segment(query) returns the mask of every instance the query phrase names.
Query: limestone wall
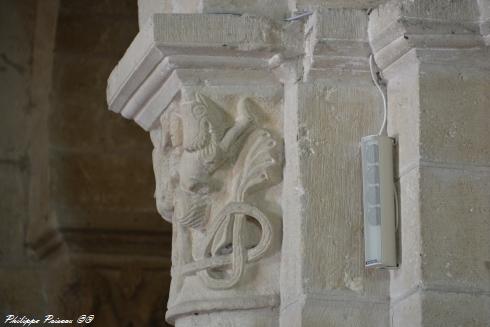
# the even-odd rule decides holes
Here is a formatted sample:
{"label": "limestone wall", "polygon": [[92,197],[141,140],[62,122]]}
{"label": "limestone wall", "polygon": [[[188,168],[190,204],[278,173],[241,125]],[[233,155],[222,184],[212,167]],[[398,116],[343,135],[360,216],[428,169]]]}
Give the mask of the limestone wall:
{"label": "limestone wall", "polygon": [[[108,109],[133,120],[150,133],[155,147],[153,157],[158,188],[164,190],[157,200],[160,214],[173,225],[173,278],[167,320],[179,326],[217,326],[228,320],[232,325],[329,326],[484,326],[489,323],[488,262],[489,223],[488,204],[488,79],[490,58],[488,48],[488,1],[476,0],[449,1],[369,0],[295,0],[274,2],[194,0],[182,1],[139,2],[140,31],[108,81]],[[277,136],[283,139],[285,152],[282,187],[277,199],[269,204],[272,209],[280,201],[279,219],[272,221],[283,229],[276,232],[282,240],[279,266],[274,260],[278,254],[273,251],[254,261],[247,256],[254,251],[253,243],[246,251],[240,247],[249,233],[237,223],[216,235],[213,228],[216,217],[196,205],[182,206],[182,199],[205,199],[211,213],[221,206],[227,187],[240,172],[240,164],[229,163],[217,171],[209,168],[219,156],[223,135],[217,126],[224,118],[215,119],[213,100],[233,117],[233,105],[219,96],[260,98],[253,90],[255,84],[282,89],[281,111],[263,106],[272,115],[270,120],[284,122]],[[398,224],[397,236],[398,267],[390,271],[364,268],[359,140],[364,136],[376,133],[382,121],[382,99],[372,82],[368,58],[372,54],[388,100],[388,133],[396,141],[394,161]],[[237,276],[241,276],[219,293],[201,274],[213,275],[217,280]],[[209,241],[219,236],[228,243],[226,252],[209,251]],[[259,196],[246,203],[267,211]],[[241,221],[232,210],[219,218]],[[261,283],[278,274],[281,285]],[[279,296],[280,300],[265,300],[263,294]],[[264,307],[270,308],[271,316],[262,315]],[[199,227],[189,224],[189,219],[200,221]],[[173,125],[167,115],[182,123]],[[185,291],[191,284],[196,293]]]}

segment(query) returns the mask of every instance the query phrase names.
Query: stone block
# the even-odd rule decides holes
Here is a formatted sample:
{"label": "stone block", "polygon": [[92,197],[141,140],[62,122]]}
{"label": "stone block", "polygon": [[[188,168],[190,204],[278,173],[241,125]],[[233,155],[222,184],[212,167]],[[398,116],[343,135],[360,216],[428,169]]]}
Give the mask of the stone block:
{"label": "stone block", "polygon": [[287,0],[207,0],[167,0],[163,1],[147,0],[138,0],[139,14],[139,19],[140,27],[144,26],[151,15],[161,13],[183,13],[187,14],[194,13],[225,14],[246,14],[272,17],[278,19],[282,19],[287,15],[288,9],[288,5]]}
{"label": "stone block", "polygon": [[413,1],[409,0],[402,0],[400,3],[402,13],[408,17],[413,17],[444,20],[465,21],[478,20],[479,12],[477,2],[473,0],[462,0],[458,1],[436,0],[429,2],[422,0],[417,0]]}
{"label": "stone block", "polygon": [[291,9],[302,10],[321,8],[354,8],[363,9],[374,8],[386,1],[384,0],[289,0]]}
{"label": "stone block", "polygon": [[327,9],[319,10],[315,13],[316,19],[315,29],[317,34],[317,39],[352,40],[358,41],[367,40],[367,32],[368,16],[364,10],[354,9],[337,9]]}
{"label": "stone block", "polygon": [[138,0],[138,18],[140,30],[144,27],[153,14],[160,13],[172,13],[172,0]]}
{"label": "stone block", "polygon": [[[485,327],[490,325],[490,297],[488,293],[484,294],[456,293],[450,292],[427,291],[422,294],[422,324],[414,326],[441,327]],[[413,326],[408,324],[400,326]]]}
{"label": "stone block", "polygon": [[334,8],[318,9],[308,20],[305,28],[308,32],[306,34],[304,67],[306,76],[316,72],[320,76],[324,74],[324,70],[334,70],[355,72],[368,70],[367,58],[370,51],[369,45],[367,42],[367,32],[368,16],[365,10],[358,9]]}
{"label": "stone block", "polygon": [[457,69],[453,63],[453,68],[443,65],[423,64],[420,71],[420,143],[421,160],[455,164],[464,164],[480,166],[488,166],[490,161],[490,148],[487,142],[482,142],[482,140],[490,139],[490,130],[489,126],[490,116],[490,70],[483,67],[479,69],[460,65]]}
{"label": "stone block", "polygon": [[420,157],[419,152],[420,137],[419,104],[419,85],[418,66],[413,55],[408,55],[398,62],[387,72],[386,77],[388,81],[387,89],[388,113],[388,135],[396,139],[397,143],[397,148],[395,152],[395,177],[400,178],[416,167]]}
{"label": "stone block", "polygon": [[406,296],[401,299],[392,302],[390,316],[391,314],[391,327],[419,327],[423,326],[432,327],[431,325],[422,325],[422,300],[420,292],[417,291],[413,293],[407,293]]}
{"label": "stone block", "polygon": [[474,170],[462,168],[422,167],[420,182],[421,214],[423,221],[421,228],[422,260],[422,277],[426,286],[446,290],[457,290],[467,292],[490,292],[490,197],[490,173],[489,169],[481,170]]}
{"label": "stone block", "polygon": [[[390,326],[389,315],[389,303],[362,302],[330,299],[307,299],[303,314],[302,326],[307,327],[320,327],[331,326],[354,327],[386,327]],[[295,325],[290,325],[286,324],[285,327],[292,327]]]}
{"label": "stone block", "polygon": [[233,13],[246,14],[271,17],[277,19],[282,19],[286,17],[288,13],[288,0],[201,0],[202,4],[202,9],[204,13]]}
{"label": "stone block", "polygon": [[[364,80],[348,79],[320,81],[300,86],[299,91],[298,141],[300,160],[300,184],[304,191],[302,199],[304,226],[304,261],[303,276],[306,292],[319,292],[327,290],[329,294],[339,295],[344,294],[382,298],[388,295],[388,273],[384,271],[365,271],[363,259],[364,245],[362,234],[362,210],[359,142],[362,136],[376,134],[379,123],[379,97],[371,86],[367,74]],[[284,235],[286,243],[288,235]]]}
{"label": "stone block", "polygon": [[421,284],[422,277],[420,268],[422,259],[421,238],[420,234],[421,226],[420,206],[421,206],[419,195],[420,181],[420,175],[418,169],[412,169],[411,171],[403,175],[398,182],[399,196],[399,210],[398,208],[399,219],[398,242],[397,247],[399,268],[391,271],[390,296],[395,302],[407,295],[407,292],[411,292]]}
{"label": "stone block", "polygon": [[175,324],[176,327],[192,327],[207,326],[212,327],[229,326],[252,327],[278,327],[278,309],[267,309],[249,310],[236,310],[232,312],[218,312],[204,313],[183,317],[177,320]]}
{"label": "stone block", "polygon": [[281,31],[280,27],[265,17],[253,16],[238,16],[229,14],[225,15],[198,15],[158,14],[153,17],[153,24],[154,42],[168,47],[173,46],[208,47],[217,47],[218,49],[229,48],[237,48],[241,50],[256,50],[265,49],[280,45],[281,38]]}

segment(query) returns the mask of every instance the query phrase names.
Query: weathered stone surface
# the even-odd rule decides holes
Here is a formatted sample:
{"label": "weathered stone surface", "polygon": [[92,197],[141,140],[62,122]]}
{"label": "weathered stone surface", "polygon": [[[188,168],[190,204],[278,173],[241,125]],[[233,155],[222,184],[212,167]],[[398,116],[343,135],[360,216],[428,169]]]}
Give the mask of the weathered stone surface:
{"label": "weathered stone surface", "polygon": [[[371,303],[368,301],[357,302],[353,299],[347,303],[342,299],[337,300],[333,299],[307,299],[303,315],[302,326],[315,327],[333,326],[354,327],[375,326],[384,327],[390,326],[388,311],[388,303]],[[291,327],[296,325],[286,323],[284,326]]]}
{"label": "weathered stone surface", "polygon": [[[363,319],[364,326],[380,326],[387,323],[388,301],[388,273],[379,271],[366,271],[363,267],[362,240],[359,236],[362,230],[361,222],[360,177],[356,172],[360,164],[358,143],[361,136],[375,133],[378,123],[378,97],[370,85],[367,74],[361,79],[355,76],[327,79],[316,79],[298,86],[293,86],[286,92],[287,114],[286,126],[290,136],[286,137],[286,158],[290,160],[285,173],[285,183],[288,187],[285,193],[285,217],[283,253],[289,253],[282,263],[281,297],[282,301],[281,325],[290,326],[321,326],[327,321],[334,325],[356,326],[359,322],[354,317],[362,316],[364,311],[376,311],[380,315],[370,320]],[[347,301],[351,304],[362,298],[366,305],[360,303],[346,306],[342,309],[335,306],[340,301]],[[351,199],[359,195],[358,201]],[[370,302],[378,303],[373,306]]]}
{"label": "weathered stone surface", "polygon": [[362,240],[359,236],[362,230],[362,222],[361,177],[358,169],[360,164],[359,141],[361,136],[375,133],[378,126],[378,97],[367,81],[346,80],[319,81],[302,85],[299,92],[299,133],[298,137],[300,156],[301,177],[300,184],[303,189],[303,216],[305,226],[304,253],[304,279],[306,292],[316,292],[327,289],[333,295],[347,293],[368,296],[387,297],[386,281],[389,276],[384,272],[374,271],[368,272],[363,268],[362,251]]}
{"label": "weathered stone surface", "polygon": [[[229,85],[214,82],[207,86],[200,86],[197,92],[192,88],[183,88],[181,102],[168,109],[161,118],[161,126],[152,132],[155,148],[153,157],[157,186],[156,196],[158,209],[163,218],[174,223],[172,295],[170,299],[166,320],[180,324],[181,317],[189,316],[192,312],[206,313],[214,310],[273,308],[278,306],[278,282],[275,276],[278,269],[281,215],[279,208],[281,172],[276,165],[282,165],[281,119],[277,119],[278,105],[273,98],[248,97],[244,94],[237,96]],[[249,94],[264,92],[275,95],[275,84],[259,91],[255,85],[248,85]],[[246,256],[243,262],[236,256],[238,247],[245,246]],[[200,129],[200,117],[210,125],[210,131]],[[215,147],[209,160],[204,149]],[[273,317],[263,317],[263,323],[273,324]],[[248,216],[241,226],[235,221],[242,218],[242,213]],[[202,108],[201,116],[195,116],[196,108]],[[228,244],[232,244],[234,252],[227,252]],[[178,179],[176,185],[174,180],[177,173]],[[212,133],[209,137],[202,133]]]}
{"label": "weathered stone surface", "polygon": [[399,177],[403,176],[415,168],[420,158],[420,122],[419,118],[420,114],[419,103],[419,84],[418,65],[414,54],[410,53],[405,56],[398,62],[384,72],[388,81],[387,91],[388,95],[387,99],[388,103],[388,134],[397,140],[397,151],[395,151],[395,176]]}
{"label": "weathered stone surface", "polygon": [[288,9],[288,0],[208,0],[139,0],[138,3],[140,28],[142,28],[154,14],[169,13],[177,13],[186,14],[197,13],[251,15],[264,16],[272,17],[276,19],[283,19],[287,15]]}
{"label": "weathered stone surface", "polygon": [[424,326],[422,322],[422,300],[421,295],[419,291],[414,290],[411,292],[407,293],[402,297],[396,300],[393,300],[391,304],[391,310],[390,314],[391,318],[391,326],[407,327]]}
{"label": "weathered stone surface", "polygon": [[401,260],[399,270],[392,271],[390,287],[392,300],[393,326],[482,326],[489,323],[490,316],[481,312],[486,311],[489,276],[487,267],[490,229],[488,208],[488,146],[480,140],[488,137],[488,84],[489,59],[488,50],[483,48],[478,26],[480,24],[477,1],[461,2],[391,2],[370,14],[370,40],[388,84],[389,118],[389,132],[398,139],[398,170],[400,194],[400,232]]}
{"label": "weathered stone surface", "polygon": [[479,0],[476,2],[478,2],[480,13],[480,32],[482,35],[487,46],[490,45],[490,2],[486,0]]}
{"label": "weathered stone surface", "polygon": [[288,12],[288,0],[202,0],[202,11],[205,13],[232,13],[254,15],[258,15],[272,17],[276,19],[281,19],[285,18]]}
{"label": "weathered stone surface", "polygon": [[427,217],[421,227],[422,245],[422,277],[425,287],[448,290],[457,290],[467,292],[490,292],[490,251],[490,198],[490,173],[488,169],[481,170],[459,167],[436,167],[421,167],[420,186],[420,195],[423,200],[421,204],[421,217]]}
{"label": "weathered stone surface", "polygon": [[306,37],[304,66],[306,79],[317,71],[317,75],[322,76],[323,70],[336,70],[348,72],[366,71],[368,67],[366,60],[370,51],[367,41],[367,30],[368,16],[365,10],[348,8],[331,8],[327,9],[317,9],[309,19],[305,28],[308,32]]}
{"label": "weathered stone surface", "polygon": [[307,9],[328,8],[351,8],[364,9],[375,8],[381,4],[387,1],[385,0],[291,0],[289,1],[291,9],[303,10]]}
{"label": "weathered stone surface", "polygon": [[[420,67],[420,105],[421,109],[420,122],[420,144],[421,160],[426,161],[431,161],[449,164],[462,164],[480,166],[488,166],[490,162],[490,147],[480,140],[490,139],[490,130],[489,126],[490,116],[489,110],[490,104],[490,68],[480,67],[469,68],[463,61],[460,66],[455,63],[452,68],[447,66],[427,64]],[[482,53],[489,63],[490,54]]]}
{"label": "weathered stone surface", "polygon": [[244,310],[232,312],[217,312],[202,314],[198,314],[179,319],[175,326],[178,327],[192,327],[203,326],[216,327],[229,325],[233,326],[234,325],[246,327],[275,327],[280,326],[272,321],[277,321],[278,314],[277,309],[262,309],[260,310]]}
{"label": "weathered stone surface", "polygon": [[172,0],[138,0],[138,20],[140,29],[142,29],[146,24],[151,17],[153,15],[157,13],[172,13]]}
{"label": "weathered stone surface", "polygon": [[416,289],[422,284],[422,276],[421,265],[422,259],[421,230],[421,201],[419,197],[420,191],[420,172],[414,168],[407,172],[399,179],[397,187],[400,200],[398,212],[399,216],[398,245],[398,252],[399,268],[390,272],[391,277],[390,288],[390,296],[393,301],[400,301]]}
{"label": "weathered stone surface", "polygon": [[482,327],[488,325],[490,301],[488,294],[477,294],[439,291],[437,290],[417,290],[415,293],[411,294],[406,298],[394,304],[392,310],[392,317],[393,325],[402,327],[423,326],[432,326],[436,327],[449,326],[453,327],[461,326]]}
{"label": "weathered stone surface", "polygon": [[489,311],[490,305],[490,298],[488,294],[476,294],[429,291],[422,293],[422,326],[435,326],[433,327],[452,326],[462,326],[481,327],[488,326],[490,319],[490,315]]}

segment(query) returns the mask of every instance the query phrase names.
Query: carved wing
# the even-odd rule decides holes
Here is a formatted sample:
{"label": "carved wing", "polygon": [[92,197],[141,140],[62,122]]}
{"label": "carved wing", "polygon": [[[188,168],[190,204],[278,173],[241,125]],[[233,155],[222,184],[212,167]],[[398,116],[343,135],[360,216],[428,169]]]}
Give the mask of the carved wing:
{"label": "carved wing", "polygon": [[[254,189],[256,190],[269,184],[273,184],[273,179],[270,172],[273,168],[277,168],[278,162],[274,157],[274,153],[276,153],[277,142],[267,130],[259,129],[249,136],[252,141],[251,145],[246,153],[242,169],[234,181],[232,191],[233,201],[240,202],[245,202],[245,198],[248,191]],[[219,255],[231,251],[232,242],[232,220],[228,220],[220,226],[215,234],[211,251],[212,255]],[[245,246],[252,247],[256,244],[256,237],[250,234],[248,243],[252,243]]]}
{"label": "carved wing", "polygon": [[250,136],[254,140],[245,158],[242,170],[238,176],[234,184],[233,193],[235,201],[244,201],[247,192],[253,188],[257,189],[273,182],[270,173],[270,169],[277,165],[278,161],[273,156],[277,146],[277,142],[267,130],[259,129]]}

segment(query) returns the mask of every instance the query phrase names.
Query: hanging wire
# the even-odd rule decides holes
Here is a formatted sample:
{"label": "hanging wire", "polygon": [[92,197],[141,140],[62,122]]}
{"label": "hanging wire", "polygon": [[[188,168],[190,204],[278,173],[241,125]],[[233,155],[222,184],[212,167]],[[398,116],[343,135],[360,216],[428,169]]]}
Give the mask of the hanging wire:
{"label": "hanging wire", "polygon": [[381,95],[381,96],[383,100],[384,116],[382,125],[379,131],[378,135],[387,135],[387,129],[386,131],[387,123],[387,102],[385,94],[382,89],[379,83],[378,78],[378,77],[374,72],[373,63],[374,65],[374,58],[372,54],[371,54],[369,58],[369,63],[372,80]]}

